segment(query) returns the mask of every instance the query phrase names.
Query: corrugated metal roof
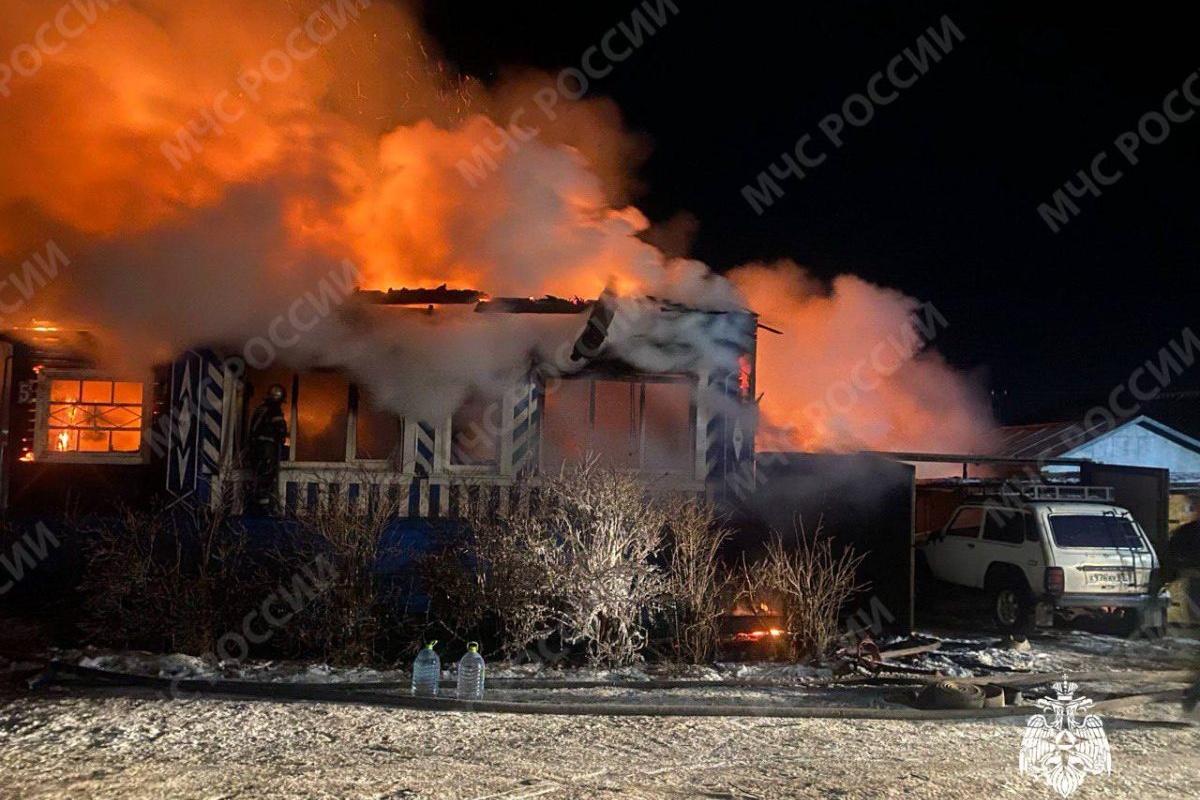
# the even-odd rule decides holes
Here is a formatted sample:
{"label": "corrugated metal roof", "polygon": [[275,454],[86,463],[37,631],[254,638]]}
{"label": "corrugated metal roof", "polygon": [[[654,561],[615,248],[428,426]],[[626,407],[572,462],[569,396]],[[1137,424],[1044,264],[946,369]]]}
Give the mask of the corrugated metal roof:
{"label": "corrugated metal roof", "polygon": [[999,445],[993,454],[1004,457],[1037,459],[1058,457],[1095,438],[1110,430],[1103,419],[1087,428],[1079,422],[1061,422],[1003,427],[999,429]]}
{"label": "corrugated metal roof", "polygon": [[1200,452],[1200,442],[1146,415],[1141,415],[1125,421],[1114,427],[1109,425],[1107,419],[1101,416],[1100,420],[1088,426],[1080,422],[1061,422],[1030,425],[1000,427],[999,432],[1000,444],[994,455],[1005,457],[1039,459],[1060,457],[1104,435],[1130,425],[1137,425],[1186,447]]}

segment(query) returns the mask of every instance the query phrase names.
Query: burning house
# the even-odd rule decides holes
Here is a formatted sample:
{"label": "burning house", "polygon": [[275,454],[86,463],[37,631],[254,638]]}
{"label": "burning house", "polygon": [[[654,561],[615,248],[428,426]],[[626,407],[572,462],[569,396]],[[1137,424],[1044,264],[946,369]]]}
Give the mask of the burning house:
{"label": "burning house", "polygon": [[[609,466],[637,471],[652,488],[722,496],[753,468],[756,315],[742,309],[704,310],[647,297],[632,300],[605,294],[595,301],[488,297],[480,292],[440,288],[432,290],[359,291],[328,322],[327,335],[372,337],[382,330],[402,339],[420,339],[424,363],[396,351],[393,363],[379,362],[380,351],[370,348],[370,369],[350,359],[340,366],[305,352],[301,367],[283,362],[247,364],[236,345],[189,349],[147,381],[98,370],[92,356],[96,344],[87,334],[48,330],[13,330],[7,344],[5,404],[10,434],[4,456],[5,503],[15,514],[40,512],[71,497],[96,510],[160,493],[201,502],[230,502],[243,511],[254,476],[248,453],[248,421],[271,385],[283,386],[287,439],[277,476],[277,513],[299,513],[331,495],[356,504],[384,491],[399,502],[402,516],[433,519],[457,516],[470,504],[489,499],[503,507],[513,484],[591,455]],[[498,337],[519,340],[484,381],[460,382],[439,358],[456,359]],[[446,341],[446,353],[428,345],[426,336]]]}
{"label": "burning house", "polygon": [[[653,219],[637,207],[646,143],[607,99],[558,97],[534,135],[496,140],[555,80],[532,72],[488,84],[449,68],[411,10],[399,4],[257,4],[253,16],[221,3],[113,5],[100,35],[69,49],[0,107],[0,130],[16,132],[0,153],[7,179],[0,193],[0,246],[12,273],[0,278],[0,310],[13,335],[6,463],[10,507],[31,507],[66,490],[210,495],[245,482],[241,457],[248,416],[273,382],[285,386],[290,437],[280,496],[298,506],[348,468],[389,476],[414,494],[416,513],[448,513],[454,483],[503,484],[526,469],[553,470],[564,454],[590,450],[692,490],[717,486],[771,434],[771,450],[926,449],[976,453],[987,436],[987,397],[927,346],[944,325],[912,326],[919,301],[849,274],[825,281],[788,260],[704,265],[667,219]],[[286,81],[271,80],[280,42],[293,42],[319,30],[319,56],[290,62]],[[611,322],[597,352],[570,356],[592,313]],[[87,115],[46,112],[76,107],[80,74],[94,87],[122,86],[125,93],[90,92]],[[756,349],[748,308],[787,333]],[[500,434],[466,442],[461,432],[484,413]],[[15,15],[13,30],[43,22],[33,6]],[[546,374],[561,378],[561,392],[542,392]],[[451,287],[449,291],[386,290],[389,286]],[[162,47],[132,46],[153,30]],[[601,297],[602,305],[543,298]],[[238,122],[210,124],[227,110]],[[468,286],[508,299],[491,301]]]}
{"label": "burning house", "polygon": [[[0,106],[0,130],[20,132],[0,153],[8,178],[0,189],[0,249],[14,269],[0,283],[5,375],[0,397],[6,439],[0,463],[0,504],[11,518],[183,498],[245,510],[263,496],[250,445],[250,423],[275,385],[283,390],[277,417],[287,446],[270,480],[271,512],[298,515],[329,496],[360,504],[386,492],[409,520],[454,518],[478,502],[511,503],[509,488],[591,454],[609,466],[636,471],[650,487],[736,498],[756,516],[746,538],[761,541],[762,525],[790,530],[795,514],[824,517],[847,541],[877,550],[876,572],[893,575],[909,555],[910,517],[888,505],[911,494],[907,471],[847,469],[837,460],[802,462],[791,453],[930,448],[945,452],[984,452],[990,426],[985,395],[929,346],[946,324],[934,308],[855,276],[818,277],[786,259],[705,265],[668,218],[651,219],[637,207],[646,144],[607,99],[558,97],[531,135],[507,136],[510,124],[555,85],[555,75],[529,72],[487,83],[449,69],[411,11],[400,4],[257,4],[254,15],[227,4],[114,4],[103,34],[77,43]],[[320,56],[291,62],[286,81],[269,80],[280,45],[318,30]],[[899,526],[891,548],[874,547],[882,527],[885,508]],[[788,335],[757,339],[758,315]],[[88,97],[88,114],[47,113]],[[239,120],[213,126],[215,99]],[[32,9],[13,20],[35,31],[41,14]],[[765,465],[755,450],[788,454]],[[827,514],[833,500],[846,506],[841,520]],[[142,46],[149,30],[163,46]]]}

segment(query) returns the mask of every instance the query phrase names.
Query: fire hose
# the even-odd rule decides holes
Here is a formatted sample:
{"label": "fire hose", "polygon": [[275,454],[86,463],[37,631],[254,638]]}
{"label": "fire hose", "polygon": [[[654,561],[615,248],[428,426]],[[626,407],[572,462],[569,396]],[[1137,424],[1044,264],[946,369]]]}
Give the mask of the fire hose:
{"label": "fire hose", "polygon": [[[176,698],[219,695],[281,701],[333,702],[426,711],[590,716],[709,717],[759,717],[829,719],[922,720],[967,720],[1021,716],[1031,713],[1028,706],[958,709],[706,704],[555,703],[503,700],[474,701],[389,693],[384,688],[402,688],[394,683],[320,684],[252,681],[202,678],[175,679],[95,669],[54,660],[38,678],[31,682],[31,686],[80,684],[93,687],[154,689]],[[1161,700],[1183,699],[1183,689],[1125,696],[1094,703],[1097,711]],[[656,683],[690,688],[705,685],[741,686],[735,682],[661,681]],[[1167,671],[1155,675],[1161,680],[1176,680],[1184,671]],[[1036,682],[1047,683],[1060,676],[1045,674]],[[595,687],[614,686],[596,682],[570,682]],[[1124,673],[1104,673],[1108,679],[1119,680]]]}

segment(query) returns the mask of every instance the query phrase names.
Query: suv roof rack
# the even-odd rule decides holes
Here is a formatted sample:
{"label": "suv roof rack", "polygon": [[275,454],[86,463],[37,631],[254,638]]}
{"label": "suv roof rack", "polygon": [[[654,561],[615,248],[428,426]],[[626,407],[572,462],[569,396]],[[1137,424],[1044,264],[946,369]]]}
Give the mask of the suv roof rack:
{"label": "suv roof rack", "polygon": [[1050,484],[1030,482],[1015,482],[1009,481],[1000,484],[980,485],[969,485],[964,487],[967,496],[984,497],[1019,497],[1026,500],[1051,500],[1085,502],[1113,502],[1113,487],[1090,486],[1075,484]]}

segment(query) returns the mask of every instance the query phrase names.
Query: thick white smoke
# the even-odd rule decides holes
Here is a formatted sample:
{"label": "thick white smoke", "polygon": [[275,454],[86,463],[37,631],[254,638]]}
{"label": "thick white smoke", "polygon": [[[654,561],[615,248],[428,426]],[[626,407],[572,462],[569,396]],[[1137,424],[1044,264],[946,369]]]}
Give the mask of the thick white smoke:
{"label": "thick white smoke", "polygon": [[[663,238],[629,201],[645,142],[624,130],[615,106],[604,100],[559,103],[536,137],[495,150],[496,124],[554,80],[531,72],[487,89],[446,69],[412,16],[394,3],[128,0],[99,12],[85,32],[6,85],[0,116],[0,257],[14,268],[52,240],[70,256],[70,267],[20,305],[19,317],[87,328],[99,338],[97,356],[121,371],[146,371],[189,346],[215,344],[237,351],[264,337],[296,342],[272,347],[276,358],[292,367],[336,366],[348,372],[390,408],[403,414],[436,418],[474,390],[490,394],[577,336],[582,318],[437,311],[432,316],[337,301],[313,325],[311,302],[348,261],[366,288],[437,286],[478,288],[494,295],[596,297],[607,288],[622,299],[611,350],[641,369],[675,371],[731,357],[687,316],[634,314],[643,295],[709,309],[755,308],[785,335],[761,339],[758,382],[765,416],[796,446],[966,448],[988,424],[974,389],[931,353],[918,355],[854,405],[816,425],[801,412],[914,309],[911,299],[846,276],[825,293],[787,265],[737,270],[732,283],[695,261],[667,256],[649,241],[676,242],[692,225]],[[55,9],[35,0],[7,0],[0,52],[32,41]],[[484,146],[496,164],[481,180],[466,180],[460,164],[475,161]]]}

